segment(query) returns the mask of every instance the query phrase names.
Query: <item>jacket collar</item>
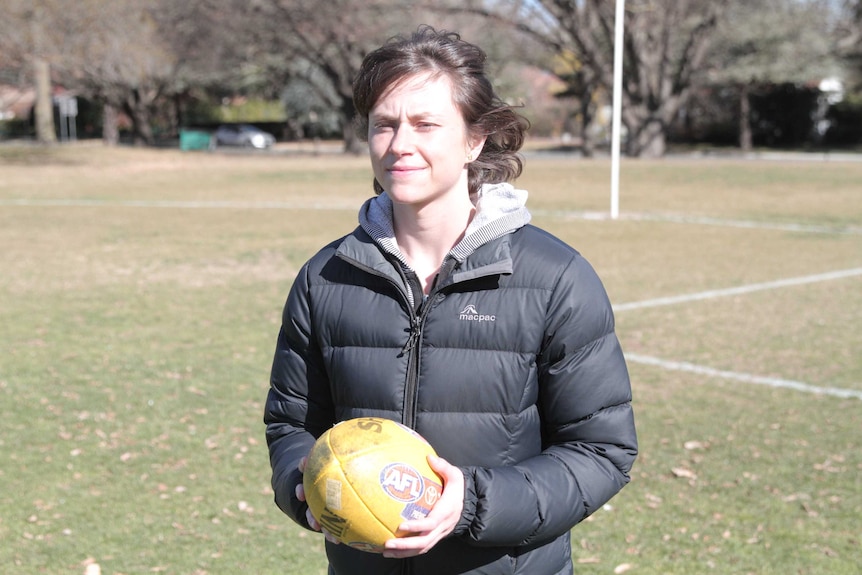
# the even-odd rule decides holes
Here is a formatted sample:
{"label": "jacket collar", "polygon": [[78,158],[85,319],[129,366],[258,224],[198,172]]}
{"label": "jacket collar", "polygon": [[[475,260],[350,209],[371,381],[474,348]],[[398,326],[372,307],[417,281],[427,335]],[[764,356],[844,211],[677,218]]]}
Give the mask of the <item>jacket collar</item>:
{"label": "jacket collar", "polygon": [[[461,263],[481,246],[494,239],[508,234],[529,223],[531,216],[526,206],[528,193],[524,190],[520,190],[507,183],[485,184],[478,193],[471,195],[471,200],[476,208],[476,213],[466,230],[463,238],[450,252],[448,256]],[[392,201],[384,191],[380,195],[366,201],[359,212],[359,222],[362,229],[386,252],[394,256],[404,265],[409,268],[406,258],[399,250],[394,234]]]}
{"label": "jacket collar", "polygon": [[480,246],[463,260],[457,261],[451,273],[445,278],[441,278],[440,287],[451,284],[470,280],[480,277],[495,275],[505,275],[513,273],[513,263],[511,255],[511,234],[507,233],[491,240]]}
{"label": "jacket collar", "polygon": [[[450,257],[442,269],[447,271],[438,281],[438,289],[453,284],[491,275],[511,274],[513,270],[513,263],[511,255],[511,234],[505,234],[487,242],[472,252],[470,256],[460,261]],[[335,252],[338,257],[372,273],[389,279],[399,285],[403,283],[401,275],[391,261],[392,253],[387,258],[387,252],[360,226],[355,229],[353,233],[346,236]]]}
{"label": "jacket collar", "polygon": [[[436,289],[481,277],[512,273],[513,267],[510,250],[510,234],[528,223],[532,217],[526,207],[527,191],[516,189],[509,183],[485,184],[479,192],[471,196],[476,212],[461,241],[451,250],[442,263]],[[359,212],[359,227],[341,243],[336,253],[338,257],[370,272],[389,279],[398,286],[404,286],[409,304],[413,305],[413,293],[404,284],[403,276],[391,260],[397,260],[402,269],[411,270],[395,239],[391,198],[384,192],[365,202]]]}

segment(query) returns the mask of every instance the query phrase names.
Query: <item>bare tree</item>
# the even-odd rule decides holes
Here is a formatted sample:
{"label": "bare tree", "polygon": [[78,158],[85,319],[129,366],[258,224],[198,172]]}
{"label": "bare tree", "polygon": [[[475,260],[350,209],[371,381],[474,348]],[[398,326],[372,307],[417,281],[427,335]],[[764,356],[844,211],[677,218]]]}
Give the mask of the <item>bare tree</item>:
{"label": "bare tree", "polygon": [[7,0],[19,8],[11,20],[0,20],[0,43],[6,61],[13,52],[30,61],[35,52],[29,34],[15,40],[15,33],[29,22],[32,1],[42,8],[43,28],[52,31],[44,50],[58,80],[104,105],[104,139],[109,143],[118,141],[117,119],[122,112],[131,119],[135,142],[146,144],[155,141],[152,127],[155,113],[168,118],[174,128],[182,124],[183,106],[193,92],[196,96],[261,95],[272,100],[282,97],[288,84],[301,82],[318,101],[314,108],[335,111],[340,117],[347,151],[361,149],[353,128],[352,81],[365,54],[394,34],[410,32],[420,22],[443,24],[437,14],[422,9],[416,2],[393,0],[333,0],[325,2],[301,0],[79,0],[72,8],[60,0]]}
{"label": "bare tree", "polygon": [[366,53],[397,30],[398,17],[405,14],[399,2],[367,2],[360,0],[334,0],[323,2],[308,0],[259,0],[248,4],[244,17],[245,26],[248,31],[242,57],[247,87],[267,92],[271,96],[278,96],[290,82],[302,82],[320,101],[323,107],[337,111],[342,118],[342,127],[346,151],[357,152],[360,148],[353,127],[352,81]]}
{"label": "bare tree", "polygon": [[693,76],[703,63],[720,12],[728,4],[698,0],[675,0],[661,4],[653,1],[630,3],[632,12],[626,14],[627,36],[625,54],[629,66],[626,71],[623,120],[630,132],[626,150],[630,155],[659,156],[664,154],[666,146],[665,136],[668,128],[688,100],[693,84]]}
{"label": "bare tree", "polygon": [[57,141],[53,118],[53,97],[51,74],[51,60],[56,51],[56,39],[55,2],[44,0],[29,2],[22,0],[8,0],[8,4],[4,7],[4,16],[0,21],[0,49],[4,54],[7,64],[30,70],[24,76],[30,80],[35,87],[36,101],[34,107],[34,117],[37,139],[41,143],[50,144]]}
{"label": "bare tree", "polygon": [[[106,142],[115,144],[118,138],[117,119],[122,112],[131,120],[134,140],[142,145],[154,142],[153,118],[170,104],[177,104],[192,90],[230,84],[239,74],[245,53],[243,41],[252,33],[241,28],[248,3],[237,0],[186,0],[182,2],[167,0],[79,0],[73,4],[60,0],[8,0],[9,6],[0,24],[0,46],[8,63],[34,62],[33,69],[42,70],[42,86],[47,83],[46,64],[50,63],[53,79],[104,106],[103,133]],[[46,113],[43,99],[36,108],[38,117],[52,119],[49,99]],[[53,127],[41,129],[42,122],[36,122],[41,140],[43,132],[54,135]]]}
{"label": "bare tree", "polygon": [[[701,66],[718,17],[727,4],[706,0],[627,0],[625,17],[625,79],[623,87],[623,123],[627,129],[626,154],[633,156],[661,156],[665,153],[667,128],[689,97],[694,72]],[[614,3],[607,0],[500,0],[486,5],[466,6],[460,10],[480,14],[499,22],[505,22],[559,53],[568,51],[578,56],[586,72],[576,80],[587,84],[571,88],[590,94],[599,89],[611,94],[613,83]]]}
{"label": "bare tree", "polygon": [[149,114],[166,78],[171,77],[174,67],[173,57],[165,48],[152,14],[159,0],[80,0],[72,5],[59,0],[11,0],[4,24],[4,48],[17,51],[19,59],[33,63],[38,99],[35,107],[37,136],[41,142],[55,139],[50,85],[54,79],[95,98],[111,108],[124,110],[132,120],[137,138],[143,142],[152,142]]}
{"label": "bare tree", "polygon": [[567,85],[566,90],[558,95],[562,98],[572,97],[578,99],[580,107],[580,121],[577,127],[582,153],[586,156],[592,155],[594,148],[590,127],[594,113],[594,97],[603,87],[594,71],[596,67],[585,62],[583,51],[567,31],[565,24],[576,26],[576,22],[583,23],[588,17],[592,6],[584,2],[570,2],[570,7],[555,6],[561,3],[526,0],[499,0],[495,2],[441,2],[431,0],[425,3],[440,13],[455,15],[473,15],[485,20],[484,28],[494,31],[477,39],[484,49],[488,40],[498,36],[505,37],[510,43],[522,46],[529,42],[544,50],[544,56],[537,55],[535,50],[517,52],[507,55],[514,61],[543,68],[556,75]]}
{"label": "bare tree", "polygon": [[252,3],[247,21],[255,27],[253,53],[249,54],[248,65],[281,88],[293,82],[304,83],[305,92],[314,92],[323,107],[336,112],[340,116],[346,151],[356,153],[362,148],[354,129],[354,107],[352,97],[352,82],[365,55],[396,34],[410,33],[421,22],[445,27],[447,23],[440,15],[417,2],[398,0],[281,0],[258,0]]}
{"label": "bare tree", "polygon": [[80,27],[72,53],[75,57],[67,60],[66,69],[77,84],[105,106],[106,136],[112,134],[111,120],[116,110],[123,110],[131,120],[135,144],[152,144],[154,140],[151,118],[157,101],[165,92],[166,86],[176,71],[176,58],[162,36],[154,14],[159,8],[159,0],[82,0],[78,5]]}

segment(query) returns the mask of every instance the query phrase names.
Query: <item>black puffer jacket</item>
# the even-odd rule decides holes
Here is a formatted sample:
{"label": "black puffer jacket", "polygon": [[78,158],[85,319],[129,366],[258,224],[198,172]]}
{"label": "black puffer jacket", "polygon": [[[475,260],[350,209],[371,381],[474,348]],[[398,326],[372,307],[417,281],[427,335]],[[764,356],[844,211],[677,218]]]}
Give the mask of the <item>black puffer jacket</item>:
{"label": "black puffer jacket", "polygon": [[443,458],[463,469],[466,487],[463,516],[454,533],[425,555],[402,561],[327,543],[330,572],[339,575],[399,574],[434,575],[463,573],[544,575],[572,573],[569,529],[605,503],[626,484],[637,450],[629,380],[605,290],[590,265],[572,248],[532,225],[513,224],[525,211],[497,217],[478,234],[467,234],[482,245],[456,248],[444,264],[435,287],[424,303],[414,302],[408,288],[410,274],[379,236],[387,235],[374,226],[367,204],[358,230],[320,250],[301,270],[288,297],[277,345],[265,415],[277,505],[305,527],[305,504],[295,499],[295,487],[302,480],[296,466],[320,434],[336,422],[360,416],[386,417],[407,424],[426,438]]}

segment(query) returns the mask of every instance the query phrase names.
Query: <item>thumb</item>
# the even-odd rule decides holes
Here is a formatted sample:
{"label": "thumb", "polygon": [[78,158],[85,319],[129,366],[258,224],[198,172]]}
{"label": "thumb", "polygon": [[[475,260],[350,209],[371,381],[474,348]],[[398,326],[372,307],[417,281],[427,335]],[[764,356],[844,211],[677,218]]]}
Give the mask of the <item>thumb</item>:
{"label": "thumb", "polygon": [[428,455],[427,458],[428,463],[431,469],[448,481],[453,471],[458,471],[458,469],[453,466],[446,460],[438,456],[432,455]]}

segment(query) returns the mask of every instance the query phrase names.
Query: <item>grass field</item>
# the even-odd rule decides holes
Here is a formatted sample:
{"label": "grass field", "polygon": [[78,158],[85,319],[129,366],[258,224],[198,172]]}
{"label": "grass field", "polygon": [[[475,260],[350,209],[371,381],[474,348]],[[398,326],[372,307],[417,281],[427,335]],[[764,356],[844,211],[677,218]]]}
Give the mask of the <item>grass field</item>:
{"label": "grass field", "polygon": [[[357,208],[370,192],[366,159],[335,156],[251,155],[104,148],[90,145],[44,148],[0,146],[0,501],[0,572],[20,574],[81,574],[94,563],[106,574],[326,574],[322,539],[296,527],[273,506],[261,410],[283,302],[297,268],[321,245],[355,227]],[[572,531],[577,574],[857,574],[862,554],[862,163],[676,159],[622,162],[620,221],[600,217],[608,205],[609,161],[531,155],[519,185],[530,190],[534,221],[577,247],[597,268],[617,309],[618,330],[630,363],[641,448],[631,484],[606,507]]]}

